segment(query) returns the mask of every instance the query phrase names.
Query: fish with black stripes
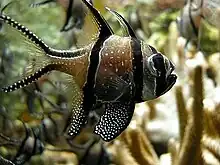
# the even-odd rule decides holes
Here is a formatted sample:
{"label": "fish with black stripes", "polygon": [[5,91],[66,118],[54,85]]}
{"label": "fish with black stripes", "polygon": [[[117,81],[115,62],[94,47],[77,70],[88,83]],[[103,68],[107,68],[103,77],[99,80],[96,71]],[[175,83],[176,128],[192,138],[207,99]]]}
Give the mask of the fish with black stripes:
{"label": "fish with black stripes", "polygon": [[177,77],[173,72],[175,68],[172,62],[165,56],[159,52],[153,47],[139,40],[126,20],[117,12],[107,8],[118,20],[121,25],[127,32],[127,36],[119,36],[115,34],[107,22],[97,9],[92,6],[87,0],[82,0],[92,14],[99,30],[97,39],[81,48],[74,50],[60,50],[54,49],[48,46],[31,31],[8,16],[0,15],[0,19],[7,24],[14,28],[26,37],[29,41],[33,43],[37,49],[38,59],[41,61],[37,63],[39,67],[33,72],[22,79],[9,86],[2,88],[3,92],[11,92],[17,89],[22,88],[36,81],[42,76],[55,70],[66,73],[72,77],[66,95],[72,98],[72,119],[66,137],[70,139],[78,135],[87,122],[88,115],[94,108],[97,103],[102,103],[104,112],[97,123],[94,129],[94,133],[98,135],[105,141],[111,141],[120,135],[126,128],[129,124],[135,108],[135,103],[139,103],[145,101],[157,98],[165,93],[172,88],[176,81]]}
{"label": "fish with black stripes", "polygon": [[200,2],[202,3],[197,3],[192,0],[188,0],[181,12],[180,16],[177,19],[177,23],[178,29],[180,33],[181,36],[185,38],[189,41],[189,40],[193,41],[198,39],[199,31],[200,24],[202,19],[202,11],[203,1]]}
{"label": "fish with black stripes", "polygon": [[1,165],[15,165],[15,164],[11,162],[11,161],[4,158],[0,155],[0,161]]}
{"label": "fish with black stripes", "polygon": [[187,0],[187,2],[181,12],[181,16],[177,18],[177,23],[179,31],[181,36],[189,40],[197,40],[199,36],[199,33],[203,33],[199,30],[201,30],[202,23],[204,20],[210,24],[211,25],[219,29],[220,27],[219,19],[220,13],[220,1],[218,0]]}
{"label": "fish with black stripes", "polygon": [[[20,139],[14,138],[12,138],[1,133],[0,132],[0,136],[3,140],[4,138],[4,143],[2,143],[2,146],[6,146],[11,145],[9,146],[18,148],[16,154],[15,154],[10,162],[7,162],[7,161],[4,163],[12,163],[16,165],[22,165],[29,161],[33,156],[42,154],[45,149],[43,142],[39,139],[38,135],[36,135],[32,128],[27,128],[27,126],[22,122],[22,123],[24,127],[25,134],[24,138],[18,138]],[[1,165],[4,164],[3,159],[2,161],[0,157],[0,163]]]}
{"label": "fish with black stripes", "polygon": [[[18,150],[12,162],[16,164],[17,165],[22,165],[29,161],[33,156],[37,155],[41,155],[44,151],[44,145],[40,139],[35,134],[32,129],[27,129],[24,123],[25,129],[25,137],[20,143],[19,149]],[[32,134],[34,135],[31,135]]]}

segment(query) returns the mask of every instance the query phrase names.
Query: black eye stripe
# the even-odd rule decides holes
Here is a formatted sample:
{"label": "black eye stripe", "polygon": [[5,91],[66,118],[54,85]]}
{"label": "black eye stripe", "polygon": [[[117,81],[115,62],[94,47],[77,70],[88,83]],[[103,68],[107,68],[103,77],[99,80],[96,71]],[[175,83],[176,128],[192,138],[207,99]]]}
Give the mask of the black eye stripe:
{"label": "black eye stripe", "polygon": [[166,71],[164,60],[163,56],[161,54],[157,53],[158,54],[154,55],[152,61],[153,59],[154,67],[158,70],[156,71],[160,71],[161,72],[161,76],[164,75],[165,75]]}

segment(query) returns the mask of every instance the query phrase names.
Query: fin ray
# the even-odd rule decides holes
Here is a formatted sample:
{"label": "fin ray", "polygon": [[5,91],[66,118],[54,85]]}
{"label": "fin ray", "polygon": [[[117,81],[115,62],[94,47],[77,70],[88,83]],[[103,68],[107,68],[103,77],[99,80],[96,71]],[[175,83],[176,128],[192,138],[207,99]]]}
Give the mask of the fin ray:
{"label": "fin ray", "polygon": [[67,102],[70,103],[69,106],[72,110],[72,118],[70,123],[66,130],[65,135],[66,137],[71,139],[75,137],[75,136],[79,134],[83,126],[86,124],[88,115],[83,108],[83,92],[74,79],[74,77],[70,75],[64,74],[63,77],[64,75],[63,79],[66,81],[63,83],[65,87],[64,91],[66,95],[67,99]]}
{"label": "fin ray", "polygon": [[100,120],[99,121],[96,125],[94,130],[95,134],[102,136],[100,137],[105,141],[110,141],[114,139],[118,136],[126,129],[130,122],[132,118],[135,106],[135,103],[133,102],[114,102],[112,103],[106,103],[105,106],[105,111],[104,115],[102,115]]}
{"label": "fin ray", "polygon": [[125,17],[121,17],[123,16],[121,15],[117,12],[113,10],[109,9],[111,8],[106,7],[107,10],[115,16],[116,16],[116,17],[120,24],[126,31],[127,34],[132,37],[137,39],[136,35],[135,34],[135,33],[130,25],[124,18]]}
{"label": "fin ray", "polygon": [[[108,101],[112,101],[126,99],[124,98],[129,99],[131,96],[132,88],[133,88],[130,82],[131,82],[132,78],[130,73],[129,75],[129,73],[119,77],[119,76],[114,73],[110,74],[107,76],[102,75],[102,74],[100,71],[98,76],[95,88],[95,93],[98,99]],[[104,76],[104,80],[103,78]]]}

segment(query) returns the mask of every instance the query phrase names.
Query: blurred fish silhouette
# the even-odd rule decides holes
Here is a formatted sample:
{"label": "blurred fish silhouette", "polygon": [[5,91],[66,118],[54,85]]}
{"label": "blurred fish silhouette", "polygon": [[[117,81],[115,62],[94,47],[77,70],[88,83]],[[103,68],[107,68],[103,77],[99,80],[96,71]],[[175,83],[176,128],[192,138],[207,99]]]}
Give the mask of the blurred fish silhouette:
{"label": "blurred fish silhouette", "polygon": [[[55,2],[59,4],[63,7],[66,12],[66,18],[63,26],[60,31],[67,31],[73,28],[73,27],[80,28],[82,27],[85,14],[86,10],[84,4],[83,6],[80,0],[46,0],[41,2],[30,5],[34,7],[44,5],[50,3]],[[88,1],[92,4],[92,0]]]}
{"label": "blurred fish silhouette", "polygon": [[[27,128],[25,124],[22,122],[24,126],[25,130],[25,137],[20,139],[13,139],[0,133],[0,137],[6,141],[0,145],[2,146],[6,146],[10,145],[11,146],[18,147],[16,154],[13,159],[12,162],[17,165],[22,165],[29,161],[30,160],[32,156],[40,154],[44,151],[45,148],[43,144],[40,140],[39,138],[31,128]],[[2,161],[0,157],[0,161],[1,165],[2,165],[1,161]],[[7,162],[5,163],[9,163],[11,162]]]}
{"label": "blurred fish silhouette", "polygon": [[14,131],[14,126],[12,121],[9,116],[8,110],[3,106],[0,105],[0,132],[5,134],[8,135],[12,135],[13,129]]}
{"label": "blurred fish silhouette", "polygon": [[197,1],[197,3],[192,0],[188,0],[186,4],[182,10],[181,13],[180,17],[177,18],[177,23],[180,34],[180,35],[188,40],[196,40],[198,39],[199,29],[200,24],[202,17],[202,0],[200,4]]}
{"label": "blurred fish silhouette", "polygon": [[220,28],[220,2],[219,0],[188,0],[181,13],[181,16],[178,18],[177,19],[178,28],[180,32],[181,36],[189,40],[197,40],[199,33],[200,28],[202,19],[203,20],[205,20],[210,24],[216,27],[216,28]]}
{"label": "blurred fish silhouette", "polygon": [[[22,165],[26,162],[30,160],[32,156],[40,154],[44,151],[44,146],[43,144],[35,134],[33,130],[32,129],[28,129],[24,123],[25,131],[26,134],[25,137],[20,143],[20,146],[15,156],[13,161],[11,161],[17,165]],[[30,134],[33,133],[33,136]]]}
{"label": "blurred fish silhouette", "polygon": [[134,112],[135,104],[141,102],[157,98],[170,90],[175,83],[177,76],[173,74],[174,66],[170,60],[151,46],[139,40],[135,35],[132,29],[126,20],[118,13],[107,8],[116,17],[128,34],[126,37],[115,35],[113,31],[102,15],[86,0],[82,0],[92,14],[99,30],[98,37],[89,44],[81,48],[74,50],[57,50],[48,46],[32,32],[22,25],[5,15],[0,15],[0,19],[21,33],[28,39],[28,43],[34,45],[36,52],[30,52],[36,59],[35,69],[33,69],[22,79],[9,86],[2,88],[3,92],[11,92],[17,89],[22,88],[36,81],[42,76],[55,70],[66,73],[70,79],[66,94],[71,99],[72,107],[72,118],[70,126],[66,135],[68,139],[71,139],[80,133],[81,129],[85,126],[89,114],[93,109],[98,101],[102,103],[104,109],[104,113],[95,127],[94,132],[100,136],[105,141],[110,141],[114,139],[124,131],[130,122]]}

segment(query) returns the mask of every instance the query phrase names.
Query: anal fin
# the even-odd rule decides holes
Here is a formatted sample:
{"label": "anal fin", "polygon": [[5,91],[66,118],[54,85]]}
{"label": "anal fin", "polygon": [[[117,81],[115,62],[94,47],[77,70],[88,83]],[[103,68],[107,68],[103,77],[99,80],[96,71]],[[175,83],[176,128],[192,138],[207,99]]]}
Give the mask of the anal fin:
{"label": "anal fin", "polygon": [[132,118],[135,106],[135,103],[133,102],[110,102],[105,104],[105,112],[101,117],[99,121],[96,125],[94,132],[99,135],[100,135],[103,140],[106,141],[110,141],[114,139],[118,136],[126,129],[130,122]]}
{"label": "anal fin", "polygon": [[88,115],[84,109],[83,106],[84,97],[83,90],[72,76],[65,74],[65,78],[64,79],[67,84],[64,84],[66,88],[65,90],[64,90],[67,97],[69,103],[71,103],[70,107],[72,110],[72,118],[66,131],[67,131],[65,135],[67,138],[68,139],[72,139],[77,135],[78,135],[87,122]]}

